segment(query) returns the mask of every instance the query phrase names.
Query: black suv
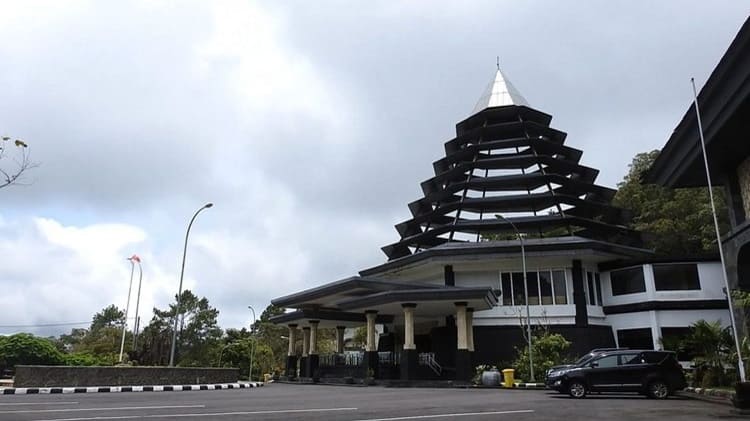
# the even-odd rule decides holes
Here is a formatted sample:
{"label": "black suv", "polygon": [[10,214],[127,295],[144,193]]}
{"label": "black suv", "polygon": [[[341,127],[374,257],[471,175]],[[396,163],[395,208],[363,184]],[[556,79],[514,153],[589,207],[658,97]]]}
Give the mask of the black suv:
{"label": "black suv", "polygon": [[546,382],[546,386],[562,393],[566,393],[575,398],[584,398],[588,392],[639,392],[653,398],[664,399],[674,392],[687,386],[682,369],[677,360],[674,352],[666,351],[638,350],[618,350],[601,352],[592,358],[570,367],[560,368],[549,373]]}

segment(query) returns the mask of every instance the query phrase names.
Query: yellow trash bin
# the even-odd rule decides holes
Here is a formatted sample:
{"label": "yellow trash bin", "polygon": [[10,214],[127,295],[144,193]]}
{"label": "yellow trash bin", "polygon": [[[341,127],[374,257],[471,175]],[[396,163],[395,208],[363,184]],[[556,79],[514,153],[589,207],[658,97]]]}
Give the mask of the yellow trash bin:
{"label": "yellow trash bin", "polygon": [[506,388],[512,388],[514,384],[514,369],[504,369],[503,368],[502,373],[504,377],[504,382],[503,386]]}
{"label": "yellow trash bin", "polygon": [[268,373],[267,373],[265,374],[264,375],[264,382],[266,382],[266,383],[270,381],[272,377],[272,375]]}

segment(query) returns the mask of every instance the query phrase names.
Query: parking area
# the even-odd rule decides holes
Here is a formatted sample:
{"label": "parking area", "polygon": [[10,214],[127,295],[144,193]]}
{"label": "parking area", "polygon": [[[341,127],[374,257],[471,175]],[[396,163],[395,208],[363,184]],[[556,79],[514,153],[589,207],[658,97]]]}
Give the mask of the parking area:
{"label": "parking area", "polygon": [[0,420],[70,421],[151,419],[160,420],[208,419],[227,420],[286,420],[290,419],[368,421],[425,420],[436,419],[495,420],[505,416],[519,421],[530,420],[567,420],[588,419],[629,420],[677,419],[681,421],[723,418],[734,418],[728,406],[681,398],[656,401],[633,395],[595,395],[582,400],[575,400],[553,392],[487,389],[450,389],[355,387],[308,385],[271,384],[262,388],[214,391],[117,393],[0,396]]}

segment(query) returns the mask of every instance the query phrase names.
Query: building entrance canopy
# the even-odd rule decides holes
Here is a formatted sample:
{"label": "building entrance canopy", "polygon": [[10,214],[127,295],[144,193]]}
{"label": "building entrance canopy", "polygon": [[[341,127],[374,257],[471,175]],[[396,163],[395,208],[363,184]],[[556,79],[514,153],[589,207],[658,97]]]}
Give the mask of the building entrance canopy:
{"label": "building entrance canopy", "polygon": [[497,299],[490,287],[475,287],[469,288],[412,284],[359,277],[351,277],[273,300],[274,305],[289,308],[297,309],[272,318],[273,323],[305,325],[311,320],[317,321],[319,327],[356,327],[366,323],[366,312],[377,313],[376,324],[392,323],[394,318],[402,315],[403,304],[414,304],[414,315],[418,317],[444,317],[455,313],[455,302],[461,302],[476,310],[486,310],[496,305]]}

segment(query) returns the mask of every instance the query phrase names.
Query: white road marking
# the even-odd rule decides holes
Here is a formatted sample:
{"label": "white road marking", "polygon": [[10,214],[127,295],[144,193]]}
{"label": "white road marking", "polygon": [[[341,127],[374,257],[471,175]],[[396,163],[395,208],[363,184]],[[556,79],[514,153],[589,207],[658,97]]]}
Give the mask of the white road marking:
{"label": "white road marking", "polygon": [[15,406],[46,405],[76,405],[80,403],[78,402],[32,402],[28,403],[0,403],[0,406]]}
{"label": "white road marking", "polygon": [[59,409],[44,409],[34,410],[30,409],[26,410],[0,411],[0,414],[29,413],[67,412],[90,411],[107,411],[130,410],[157,409],[168,409],[191,408],[205,408],[205,405],[174,405],[172,406],[146,406],[124,407],[112,407],[90,408],[81,408],[67,409],[63,408]]}
{"label": "white road marking", "polygon": [[181,417],[183,418],[196,417],[204,418],[211,417],[245,415],[280,414],[308,413],[319,412],[346,411],[355,411],[359,408],[320,408],[316,409],[295,409],[277,410],[255,411],[230,412],[212,413],[197,413],[175,414],[136,415],[124,416],[109,416],[78,418],[74,418],[35,420],[36,421],[82,421],[105,420],[140,419],[169,418],[176,418]]}
{"label": "white road marking", "polygon": [[466,417],[465,416],[494,415],[529,413],[533,413],[535,410],[515,410],[513,411],[494,411],[482,412],[460,413],[439,414],[429,415],[407,416],[387,418],[366,419],[356,420],[357,421],[387,421],[410,420],[422,419],[439,418]]}

